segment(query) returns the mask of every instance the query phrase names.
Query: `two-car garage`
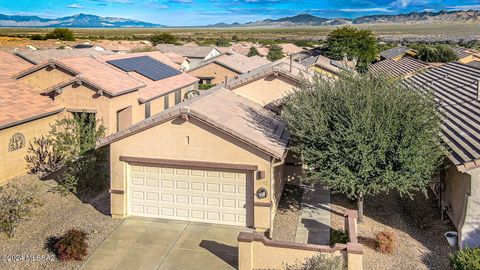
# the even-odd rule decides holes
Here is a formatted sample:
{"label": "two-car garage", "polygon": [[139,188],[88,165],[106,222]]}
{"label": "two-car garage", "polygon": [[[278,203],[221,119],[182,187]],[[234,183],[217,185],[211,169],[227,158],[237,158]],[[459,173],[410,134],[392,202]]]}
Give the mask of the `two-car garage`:
{"label": "two-car garage", "polygon": [[182,220],[243,226],[247,226],[247,204],[247,189],[247,177],[252,177],[246,172],[228,170],[196,169],[185,167],[165,167],[143,164],[129,165],[128,187],[127,189],[128,215],[136,216]]}

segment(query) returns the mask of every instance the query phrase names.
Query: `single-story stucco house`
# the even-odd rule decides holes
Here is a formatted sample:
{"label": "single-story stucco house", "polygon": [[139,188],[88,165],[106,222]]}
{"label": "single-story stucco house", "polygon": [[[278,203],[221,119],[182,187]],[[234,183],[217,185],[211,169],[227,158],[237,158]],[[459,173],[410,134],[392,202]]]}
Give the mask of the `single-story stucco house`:
{"label": "single-story stucco house", "polygon": [[421,89],[433,93],[439,105],[442,115],[442,131],[441,135],[449,152],[448,161],[448,168],[441,172],[439,181],[433,185],[433,190],[441,203],[442,209],[454,224],[459,235],[458,240],[459,247],[467,247],[480,246],[480,70],[458,62],[453,62],[427,71],[409,78],[403,81],[406,86],[415,89]]}
{"label": "single-story stucco house", "polygon": [[217,87],[206,91],[203,94],[153,116],[127,129],[100,140],[97,147],[110,147],[111,212],[113,217],[122,218],[129,216],[136,216],[182,220],[251,227],[263,231],[272,228],[273,220],[284,185],[284,163],[287,153],[287,145],[289,138],[285,123],[276,115],[254,102],[222,87]]}

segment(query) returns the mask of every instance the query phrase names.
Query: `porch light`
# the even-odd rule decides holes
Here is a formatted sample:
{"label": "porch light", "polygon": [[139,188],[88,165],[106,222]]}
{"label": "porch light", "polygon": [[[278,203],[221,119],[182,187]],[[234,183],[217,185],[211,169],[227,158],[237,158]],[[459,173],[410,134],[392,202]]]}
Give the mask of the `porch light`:
{"label": "porch light", "polygon": [[256,193],[256,197],[259,199],[262,199],[267,197],[267,191],[266,189],[262,187],[263,188],[259,188]]}

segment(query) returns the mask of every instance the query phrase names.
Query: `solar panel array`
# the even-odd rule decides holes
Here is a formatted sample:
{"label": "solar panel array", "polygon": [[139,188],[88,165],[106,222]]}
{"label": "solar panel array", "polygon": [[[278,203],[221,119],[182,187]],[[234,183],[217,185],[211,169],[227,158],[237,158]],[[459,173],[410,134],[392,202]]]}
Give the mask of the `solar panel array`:
{"label": "solar panel array", "polygon": [[164,79],[181,74],[182,72],[171,67],[148,56],[138,56],[140,57],[135,57],[106,61],[110,64],[126,72],[134,71],[152,80],[156,81]]}

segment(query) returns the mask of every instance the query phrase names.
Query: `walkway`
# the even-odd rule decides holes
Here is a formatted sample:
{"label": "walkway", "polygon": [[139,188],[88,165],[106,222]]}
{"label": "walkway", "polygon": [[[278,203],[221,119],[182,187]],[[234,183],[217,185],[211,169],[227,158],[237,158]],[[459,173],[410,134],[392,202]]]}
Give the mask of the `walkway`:
{"label": "walkway", "polygon": [[301,212],[299,218],[297,229],[295,243],[303,243],[323,245],[330,245],[330,192],[322,187],[320,186],[310,187],[312,186],[301,185],[304,189],[301,206]]}

